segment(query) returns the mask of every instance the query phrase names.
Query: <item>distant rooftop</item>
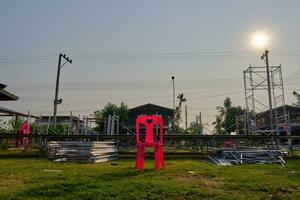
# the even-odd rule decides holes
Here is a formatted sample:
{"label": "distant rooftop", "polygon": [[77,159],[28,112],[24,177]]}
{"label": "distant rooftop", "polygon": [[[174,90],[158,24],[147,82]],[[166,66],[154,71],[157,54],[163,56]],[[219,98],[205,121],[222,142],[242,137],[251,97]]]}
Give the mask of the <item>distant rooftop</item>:
{"label": "distant rooftop", "polygon": [[158,105],[150,103],[146,103],[148,104],[144,104],[136,107],[131,108],[130,111],[136,110],[139,109],[148,107],[153,108],[161,109],[166,110],[172,112],[173,112],[173,109]]}

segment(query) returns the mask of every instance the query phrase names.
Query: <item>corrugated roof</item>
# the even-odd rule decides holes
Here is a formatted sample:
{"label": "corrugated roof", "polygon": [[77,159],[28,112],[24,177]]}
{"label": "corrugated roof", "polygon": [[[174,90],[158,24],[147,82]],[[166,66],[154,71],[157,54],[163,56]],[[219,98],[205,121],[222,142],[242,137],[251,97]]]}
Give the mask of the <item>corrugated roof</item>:
{"label": "corrugated roof", "polygon": [[[28,114],[23,113],[12,110],[7,108],[1,107],[0,108],[0,113],[6,114],[12,116],[20,116],[27,117],[28,115]],[[33,115],[29,115],[30,117],[32,117],[36,118],[37,117]]]}

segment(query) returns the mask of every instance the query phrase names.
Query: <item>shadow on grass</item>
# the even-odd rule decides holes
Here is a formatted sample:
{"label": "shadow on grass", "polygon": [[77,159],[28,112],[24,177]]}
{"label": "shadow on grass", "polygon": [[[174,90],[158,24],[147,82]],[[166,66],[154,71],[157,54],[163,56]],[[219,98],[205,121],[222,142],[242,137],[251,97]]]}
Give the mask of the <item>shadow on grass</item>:
{"label": "shadow on grass", "polygon": [[133,178],[144,174],[153,172],[153,170],[145,170],[142,174],[134,171],[129,171],[109,173],[104,174],[93,179],[75,180],[69,180],[61,182],[52,182],[44,184],[40,184],[29,187],[15,194],[11,199],[48,199],[52,198],[61,199],[199,199],[200,197],[205,198],[216,196],[216,194],[196,188],[189,187],[174,183],[167,182],[159,179],[137,179]]}
{"label": "shadow on grass", "polygon": [[147,174],[152,173],[156,170],[152,169],[144,169],[143,172],[139,172],[131,168],[129,169],[125,169],[122,171],[107,173],[101,175],[96,178],[97,180],[104,181],[122,181],[122,180],[138,176]]}
{"label": "shadow on grass", "polygon": [[[170,152],[165,152],[164,155],[165,160],[170,159],[175,159],[179,160],[184,159],[204,159],[208,158],[210,154],[208,153],[193,153],[195,152],[188,153],[174,152],[176,153]],[[135,159],[136,155],[137,154],[133,153],[121,152],[120,154],[119,152],[119,157],[122,158]],[[154,153],[146,153],[145,155],[145,159],[150,159],[154,160]]]}
{"label": "shadow on grass", "polygon": [[28,150],[30,151],[24,150],[11,150],[13,151],[8,150],[2,151],[4,150],[0,151],[0,159],[5,159],[16,158],[20,159],[27,158],[46,158],[46,154],[40,153],[38,151],[34,151]]}
{"label": "shadow on grass", "polygon": [[[21,191],[16,193],[11,199],[46,199],[50,198],[73,199],[103,199],[112,198],[120,195],[122,199],[126,199],[127,192],[130,193],[140,189],[139,184],[131,179],[133,178],[142,175],[153,173],[155,169],[147,169],[142,172],[138,172],[132,169],[124,169],[123,171],[119,171],[101,174],[100,176],[80,178],[77,179],[74,177],[63,180],[59,179],[44,181],[34,185],[27,187]],[[151,189],[151,184],[147,186],[147,190]],[[123,195],[122,191],[126,191]],[[142,183],[142,185],[146,183]]]}

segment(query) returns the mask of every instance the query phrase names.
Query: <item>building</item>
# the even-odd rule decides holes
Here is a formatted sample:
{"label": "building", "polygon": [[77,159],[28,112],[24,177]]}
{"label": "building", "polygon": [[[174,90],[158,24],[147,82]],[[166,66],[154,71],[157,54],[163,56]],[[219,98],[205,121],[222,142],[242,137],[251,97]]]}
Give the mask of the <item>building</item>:
{"label": "building", "polygon": [[173,118],[174,110],[170,108],[165,107],[149,103],[147,104],[141,105],[130,109],[129,116],[129,120],[126,124],[126,125],[131,131],[135,132],[136,119],[138,116],[153,115],[157,115],[162,117],[164,125],[164,132],[166,132],[169,128],[169,120]]}
{"label": "building", "polygon": [[14,101],[19,99],[18,97],[13,94],[10,93],[3,89],[6,88],[6,85],[0,83],[0,101]]}
{"label": "building", "polygon": [[[35,118],[35,116],[29,114],[29,112],[27,113],[23,113],[6,108],[2,107],[0,107],[0,117],[13,117],[15,120],[15,124],[17,121],[18,117],[27,117],[27,121],[28,119],[30,123],[30,118]],[[15,101],[19,99],[17,96],[3,89],[7,88],[5,87],[7,86],[1,83],[0,84],[0,101]],[[1,131],[6,132],[7,132],[6,128]],[[16,127],[14,131],[16,134],[17,130]],[[1,126],[0,128],[1,129]]]}
{"label": "building", "polygon": [[[69,128],[68,132],[70,134],[78,134],[82,132],[82,120],[77,116],[71,115],[68,115],[64,116],[57,116],[56,120],[56,124],[59,125],[63,125]],[[54,120],[53,116],[41,116],[40,118],[36,120],[36,123],[40,125],[52,125],[54,124]]]}
{"label": "building", "polygon": [[[285,106],[287,116],[288,116],[290,126],[291,130],[291,135],[300,135],[300,107],[293,106],[289,105],[286,105],[278,107],[277,108],[272,110],[274,114],[276,109],[276,111],[277,113],[282,116],[283,114],[284,109],[283,109]],[[263,130],[268,128],[270,123],[270,113],[268,109],[267,111],[259,113],[256,116],[256,125],[257,129],[259,129]]]}

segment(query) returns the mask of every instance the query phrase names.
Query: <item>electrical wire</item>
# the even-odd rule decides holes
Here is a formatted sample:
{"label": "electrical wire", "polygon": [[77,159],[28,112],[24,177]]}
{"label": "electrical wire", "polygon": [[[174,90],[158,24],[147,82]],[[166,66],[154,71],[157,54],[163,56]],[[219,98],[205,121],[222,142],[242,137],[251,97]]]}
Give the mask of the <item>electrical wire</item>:
{"label": "electrical wire", "polygon": [[[203,52],[200,51],[198,52],[151,52],[144,52],[134,53],[135,52],[127,53],[72,53],[68,54],[73,57],[78,62],[88,62],[119,61],[150,61],[173,60],[187,60],[210,59],[232,59],[248,57],[257,57],[257,53],[254,51],[225,51]],[[18,57],[0,58],[0,65],[13,65],[28,64],[45,63],[56,62],[56,55],[46,55],[42,56],[36,56]],[[273,50],[272,56],[296,56],[296,57],[300,55],[300,50]]]}

